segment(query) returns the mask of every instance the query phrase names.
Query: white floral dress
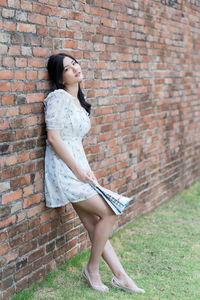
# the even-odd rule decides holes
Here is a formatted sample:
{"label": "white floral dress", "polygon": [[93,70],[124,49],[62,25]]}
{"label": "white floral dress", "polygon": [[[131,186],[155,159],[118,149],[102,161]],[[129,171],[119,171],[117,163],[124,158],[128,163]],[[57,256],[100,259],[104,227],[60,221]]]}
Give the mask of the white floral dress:
{"label": "white floral dress", "polygon": [[[61,137],[65,144],[67,149],[69,150],[73,157],[80,167],[86,170],[90,170],[89,164],[86,157],[82,143],[83,136],[88,132],[91,127],[90,120],[87,112],[83,107],[79,107],[74,103],[75,101],[74,97],[63,89],[59,89],[50,93],[44,101],[45,120],[47,129],[54,129],[61,130]],[[46,207],[58,207],[63,206],[71,202],[77,202],[85,200],[97,194],[97,193],[90,185],[79,180],[76,177],[69,167],[64,162],[55,152],[47,140],[46,140],[45,163],[45,191]]]}

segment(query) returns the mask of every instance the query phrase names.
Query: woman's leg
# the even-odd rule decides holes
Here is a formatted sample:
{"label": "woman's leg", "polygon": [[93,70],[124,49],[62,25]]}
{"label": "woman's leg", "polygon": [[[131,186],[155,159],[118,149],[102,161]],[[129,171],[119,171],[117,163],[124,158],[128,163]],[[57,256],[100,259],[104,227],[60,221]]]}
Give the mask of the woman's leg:
{"label": "woman's leg", "polygon": [[[108,265],[116,277],[120,277],[121,274],[125,273],[124,269],[121,264],[109,240],[107,240],[103,250],[102,256],[105,261]],[[92,243],[93,237],[93,236],[96,224],[98,223],[100,219],[98,216],[94,215],[91,214],[75,207],[75,209],[80,219],[87,231],[89,235],[91,241]]]}
{"label": "woman's leg", "polygon": [[[109,240],[108,239],[103,249],[102,256],[103,258],[110,268],[115,276],[117,277],[122,284],[123,285],[129,288],[134,289],[136,286],[134,282],[132,280],[126,273],[117,256]],[[100,218],[97,216],[88,212],[78,208],[79,207],[74,207],[80,219],[88,232],[91,242],[92,243],[94,233],[96,224],[99,222]]]}
{"label": "woman's leg", "polygon": [[92,246],[89,261],[87,266],[91,281],[93,285],[102,285],[101,279],[99,273],[99,264],[100,260],[104,247],[113,228],[114,223],[116,220],[116,216],[111,209],[103,199],[101,196],[97,195],[93,197],[81,202],[73,203],[73,206],[76,211],[81,211],[90,215],[96,215],[99,219],[94,228],[93,232],[93,236],[91,242]]}

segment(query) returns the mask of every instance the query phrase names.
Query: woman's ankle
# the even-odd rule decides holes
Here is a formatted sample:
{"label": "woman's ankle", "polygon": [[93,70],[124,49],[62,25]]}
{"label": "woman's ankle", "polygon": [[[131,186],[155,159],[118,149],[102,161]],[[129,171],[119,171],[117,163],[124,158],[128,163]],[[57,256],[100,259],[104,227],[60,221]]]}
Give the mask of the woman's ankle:
{"label": "woman's ankle", "polygon": [[99,266],[93,265],[89,263],[87,265],[87,269],[90,274],[99,274]]}
{"label": "woman's ankle", "polygon": [[127,279],[128,275],[127,274],[123,269],[122,271],[118,271],[114,273],[115,277],[120,280],[122,280]]}

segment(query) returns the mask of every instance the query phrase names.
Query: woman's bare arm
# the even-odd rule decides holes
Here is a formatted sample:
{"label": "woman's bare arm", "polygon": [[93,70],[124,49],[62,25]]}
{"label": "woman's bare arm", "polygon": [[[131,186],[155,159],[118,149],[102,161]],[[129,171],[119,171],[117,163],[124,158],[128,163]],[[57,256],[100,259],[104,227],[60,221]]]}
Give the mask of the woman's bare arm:
{"label": "woman's bare arm", "polygon": [[78,179],[86,183],[91,182],[92,182],[91,175],[91,173],[85,170],[78,166],[77,162],[76,162],[67,148],[65,144],[62,140],[60,134],[60,130],[49,130],[48,129],[47,134],[48,141],[56,153],[72,171]]}

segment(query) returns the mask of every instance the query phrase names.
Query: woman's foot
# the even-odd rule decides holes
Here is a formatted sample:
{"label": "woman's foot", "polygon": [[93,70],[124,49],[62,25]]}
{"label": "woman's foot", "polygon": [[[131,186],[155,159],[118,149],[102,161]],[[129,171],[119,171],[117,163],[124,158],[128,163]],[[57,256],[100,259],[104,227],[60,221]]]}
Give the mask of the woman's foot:
{"label": "woman's foot", "polygon": [[101,279],[99,274],[96,274],[96,277],[94,274],[90,273],[89,272],[88,267],[87,265],[83,268],[82,273],[84,277],[88,282],[93,289],[101,292],[108,292],[109,290],[107,286],[102,283]]}
{"label": "woman's foot", "polygon": [[145,291],[137,286],[131,278],[126,274],[121,274],[118,278],[115,276],[113,277],[111,281],[111,285],[116,288],[121,289],[128,292],[134,292],[145,293]]}

